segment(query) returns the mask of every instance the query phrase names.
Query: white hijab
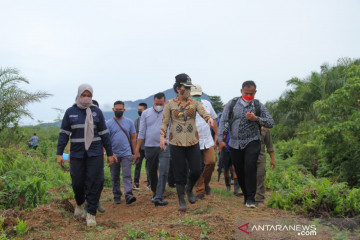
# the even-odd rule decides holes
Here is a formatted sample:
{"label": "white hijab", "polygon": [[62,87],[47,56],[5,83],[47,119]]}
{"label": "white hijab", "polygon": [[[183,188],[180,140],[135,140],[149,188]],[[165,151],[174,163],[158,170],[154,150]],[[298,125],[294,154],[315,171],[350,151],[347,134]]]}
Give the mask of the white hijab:
{"label": "white hijab", "polygon": [[89,148],[92,142],[94,135],[94,128],[92,112],[90,108],[90,106],[96,106],[92,103],[88,106],[83,105],[80,101],[80,97],[82,93],[86,90],[90,92],[93,97],[93,88],[88,84],[81,84],[78,89],[78,93],[76,97],[75,103],[78,108],[82,109],[86,109],[86,115],[84,132],[85,146],[85,148],[86,152]]}

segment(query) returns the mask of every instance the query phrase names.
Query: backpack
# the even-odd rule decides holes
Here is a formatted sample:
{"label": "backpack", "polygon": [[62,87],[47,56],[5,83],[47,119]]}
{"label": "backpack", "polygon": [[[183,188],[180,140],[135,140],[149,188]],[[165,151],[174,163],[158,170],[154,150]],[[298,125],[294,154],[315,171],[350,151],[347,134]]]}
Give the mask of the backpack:
{"label": "backpack", "polygon": [[[223,141],[225,141],[230,129],[233,119],[233,113],[235,105],[239,99],[241,97],[234,97],[230,105],[229,113],[228,114],[228,118],[226,122],[225,123],[225,127],[223,135]],[[261,114],[261,110],[260,103],[258,99],[254,99],[251,104],[253,109],[255,110],[255,114],[258,118]],[[261,135],[261,127],[259,123],[259,127],[260,133]]]}

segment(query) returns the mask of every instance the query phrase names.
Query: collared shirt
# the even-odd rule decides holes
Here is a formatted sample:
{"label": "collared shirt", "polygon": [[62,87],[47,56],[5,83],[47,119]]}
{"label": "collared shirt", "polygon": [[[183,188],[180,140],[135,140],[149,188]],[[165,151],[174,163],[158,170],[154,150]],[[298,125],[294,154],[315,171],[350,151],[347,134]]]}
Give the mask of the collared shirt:
{"label": "collared shirt", "polygon": [[[140,122],[141,116],[140,116],[134,121],[134,125],[136,130],[137,135],[137,139],[139,138]],[[141,145],[141,148],[139,149],[144,150],[144,140]]]}
{"label": "collared shirt", "polygon": [[31,146],[37,146],[38,144],[39,139],[38,138],[37,136],[33,136],[30,138],[30,142]]}
{"label": "collared shirt", "polygon": [[199,135],[196,126],[195,120],[197,111],[206,122],[210,119],[210,115],[206,111],[199,101],[189,98],[186,103],[182,104],[180,100],[176,96],[176,98],[169,100],[166,104],[164,110],[161,128],[161,136],[165,137],[167,135],[168,127],[170,120],[172,121],[169,139],[170,144],[178,146],[193,146],[199,142]]}
{"label": "collared shirt", "polygon": [[71,135],[70,156],[77,158],[83,158],[85,151],[89,157],[102,156],[103,154],[103,147],[105,148],[108,156],[112,156],[113,154],[108,130],[106,127],[105,120],[102,111],[98,108],[92,105],[90,108],[92,112],[94,127],[94,137],[92,143],[86,152],[85,148],[84,129],[85,125],[86,113],[86,109],[81,109],[74,105],[66,110],[65,114],[63,118],[59,135],[57,151],[57,155],[62,155]]}
{"label": "collared shirt", "polygon": [[261,150],[259,156],[259,162],[266,162],[265,146],[268,153],[273,152],[274,152],[273,144],[272,139],[271,133],[269,129],[267,128],[263,128],[261,132]]}
{"label": "collared shirt", "polygon": [[[205,149],[209,149],[210,147],[214,146],[214,141],[212,136],[211,133],[210,127],[206,121],[197,113],[196,116],[196,125],[199,135],[199,142],[200,148],[201,150]],[[211,118],[216,119],[217,115],[210,102],[206,100],[202,99],[201,102],[202,105],[206,111],[206,112],[210,114]]]}
{"label": "collared shirt", "polygon": [[[112,149],[116,156],[119,157],[131,156],[132,154],[131,150],[131,146],[128,138],[122,130],[115,121],[114,117],[106,122],[106,124],[109,130],[111,142],[112,144]],[[131,142],[131,134],[137,133],[136,132],[135,127],[133,122],[132,120],[125,117],[122,117],[124,118],[120,120],[116,120],[122,127],[125,131],[129,137]]]}
{"label": "collared shirt", "polygon": [[163,111],[159,112],[155,111],[156,110],[152,107],[143,112],[141,116],[140,123],[139,135],[138,138],[141,139],[145,139],[145,143],[144,146],[147,147],[159,147],[160,145],[160,136],[161,124],[163,115]]}
{"label": "collared shirt", "polygon": [[[233,121],[230,127],[230,137],[229,146],[236,149],[244,149],[247,145],[249,143],[256,140],[260,140],[260,134],[259,125],[269,128],[272,128],[274,124],[274,121],[266,107],[260,102],[260,107],[261,113],[259,117],[257,122],[250,121],[246,117],[246,112],[251,112],[255,113],[254,101],[247,102],[241,98],[239,98],[234,107],[233,112]],[[225,122],[227,122],[229,110],[232,100],[230,100],[226,105],[224,110],[220,121],[219,132],[219,136],[223,135]]]}

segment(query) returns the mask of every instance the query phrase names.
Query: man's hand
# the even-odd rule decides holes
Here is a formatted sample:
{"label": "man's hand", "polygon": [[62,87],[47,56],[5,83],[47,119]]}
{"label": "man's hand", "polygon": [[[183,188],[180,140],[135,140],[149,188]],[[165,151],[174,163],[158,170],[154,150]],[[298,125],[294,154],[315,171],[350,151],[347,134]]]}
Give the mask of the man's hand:
{"label": "man's hand", "polygon": [[274,170],[276,163],[275,165],[275,160],[273,159],[271,159],[270,164],[271,169]]}
{"label": "man's hand", "polygon": [[225,148],[226,147],[226,143],[222,141],[220,141],[219,144],[219,149],[220,155],[221,153],[224,147]]}
{"label": "man's hand", "polygon": [[112,164],[116,162],[118,162],[117,157],[114,153],[113,156],[108,156],[107,159],[109,168],[110,167],[111,167]]}
{"label": "man's hand", "polygon": [[208,120],[208,123],[211,129],[214,125],[215,121],[211,118]]}
{"label": "man's hand", "polygon": [[64,168],[65,161],[64,160],[62,155],[57,155],[57,163],[62,167],[60,168]]}
{"label": "man's hand", "polygon": [[134,154],[134,155],[136,159],[140,158],[140,154],[138,150],[136,150]]}
{"label": "man's hand", "polygon": [[137,159],[136,155],[134,155],[136,154],[132,155],[132,164],[135,164]]}
{"label": "man's hand", "polygon": [[160,148],[165,151],[166,147],[166,144],[167,142],[163,136],[160,136]]}
{"label": "man's hand", "polygon": [[257,117],[253,112],[248,112],[246,113],[246,117],[249,121],[253,121],[253,122],[257,121],[258,118]]}
{"label": "man's hand", "polygon": [[218,136],[219,135],[215,134],[214,139],[214,150],[216,153],[217,146]]}

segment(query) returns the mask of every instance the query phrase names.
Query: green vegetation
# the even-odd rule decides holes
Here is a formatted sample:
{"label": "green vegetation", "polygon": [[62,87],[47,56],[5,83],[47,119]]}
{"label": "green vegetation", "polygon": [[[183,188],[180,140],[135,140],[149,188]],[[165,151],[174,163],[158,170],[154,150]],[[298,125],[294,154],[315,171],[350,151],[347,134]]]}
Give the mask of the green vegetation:
{"label": "green vegetation", "polygon": [[340,182],[342,183],[332,182],[326,178],[316,178],[301,165],[296,165],[294,158],[289,158],[285,160],[278,160],[276,169],[267,171],[266,184],[267,188],[273,190],[273,192],[267,203],[269,207],[278,208],[297,212],[301,212],[314,217],[325,216],[342,216],[353,217],[360,214],[360,189],[356,188],[350,189],[345,182]]}
{"label": "green vegetation", "polygon": [[14,228],[16,232],[19,236],[23,236],[27,233],[28,229],[26,223],[27,222],[23,222],[25,221],[18,219],[20,218],[17,218],[18,222],[18,223]]}
{"label": "green vegetation", "polygon": [[[26,135],[31,136],[31,132],[37,131],[40,139],[41,138],[38,150],[29,149],[23,141],[17,146],[11,146],[7,148],[0,148],[0,209],[14,208],[23,209],[36,207],[37,205],[45,203],[52,199],[68,197],[72,197],[72,192],[70,186],[70,177],[68,172],[62,170],[58,165],[54,154],[56,146],[56,137],[58,133],[57,128],[37,130],[29,128],[19,128],[17,139],[24,139]],[[48,190],[62,188],[59,194],[55,192],[49,194]]]}
{"label": "green vegetation", "polygon": [[360,164],[358,160],[360,156],[360,127],[359,123],[360,117],[360,60],[340,59],[336,66],[322,65],[320,72],[314,72],[308,77],[304,79],[294,78],[287,83],[294,88],[287,91],[277,100],[266,104],[272,115],[276,124],[272,132],[278,147],[283,158],[293,157],[296,162],[302,165],[315,176],[328,177],[332,181],[347,182],[350,187],[360,186]]}
{"label": "green vegetation", "polygon": [[9,128],[10,126],[12,131],[7,131],[7,136],[11,137],[11,133],[16,131],[20,118],[24,116],[31,117],[30,113],[27,109],[27,104],[34,102],[38,102],[42,99],[51,96],[47,92],[39,91],[34,93],[30,93],[26,91],[19,88],[17,84],[24,83],[28,84],[29,81],[19,75],[19,71],[15,69],[9,68],[0,68],[0,129],[0,133]]}
{"label": "green vegetation", "polygon": [[360,185],[360,164],[358,160],[360,156],[360,128],[359,124],[360,116],[360,60],[340,59],[336,66],[322,65],[320,73],[314,72],[305,79],[294,78],[288,81],[288,85],[295,87],[287,91],[277,100],[266,104],[274,118],[276,125],[272,131],[276,145],[276,151],[278,155],[277,167],[275,171],[268,171],[266,182],[267,187],[274,191],[268,202],[269,206],[298,212],[302,212],[315,216],[324,215],[353,217],[360,214],[360,189],[356,188]]}
{"label": "green vegetation", "polygon": [[190,239],[188,236],[181,234],[175,237],[170,237],[173,235],[170,233],[163,229],[157,231],[156,234],[152,234],[147,232],[144,230],[138,230],[134,228],[133,228],[129,230],[127,236],[122,239],[124,240],[128,240],[145,239],[149,239],[153,240],[157,239],[172,240],[181,240]]}

